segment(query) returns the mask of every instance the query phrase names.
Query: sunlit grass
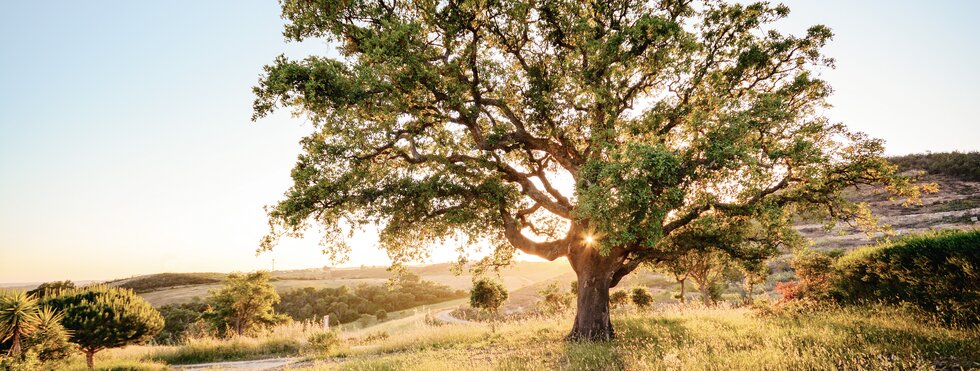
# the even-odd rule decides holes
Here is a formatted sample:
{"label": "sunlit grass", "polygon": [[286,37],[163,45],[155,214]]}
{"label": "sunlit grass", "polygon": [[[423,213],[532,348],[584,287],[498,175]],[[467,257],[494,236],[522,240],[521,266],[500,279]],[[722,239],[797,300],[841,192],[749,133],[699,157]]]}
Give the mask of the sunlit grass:
{"label": "sunlit grass", "polygon": [[[488,324],[432,326],[416,316],[405,317],[400,323],[345,332],[341,346],[329,352],[316,352],[306,348],[306,338],[313,329],[297,325],[282,327],[262,338],[196,339],[180,347],[132,347],[104,352],[97,356],[96,366],[118,365],[123,368],[159,369],[166,365],[292,356],[307,360],[298,365],[309,369],[375,370],[486,369],[514,370],[565,369],[615,370],[720,369],[927,369],[952,365],[980,368],[980,328],[945,328],[909,310],[891,307],[852,307],[799,311],[761,312],[746,308],[721,308],[672,307],[648,312],[614,311],[615,341],[600,343],[566,343],[563,338],[570,329],[571,315],[501,323],[493,332]],[[72,366],[84,366],[84,359],[73,361]]]}
{"label": "sunlit grass", "polygon": [[602,343],[568,344],[562,339],[569,329],[570,318],[536,319],[501,325],[494,334],[484,325],[423,327],[356,349],[337,352],[338,359],[310,364],[310,369],[404,369],[413,370],[438,369],[589,369],[594,370],[649,369],[926,369],[946,365],[980,366],[980,333],[977,329],[954,329],[938,327],[909,312],[898,308],[876,307],[872,308],[837,308],[795,314],[759,315],[748,309],[673,308],[661,311],[644,313],[618,312],[614,320],[618,335],[617,341]]}

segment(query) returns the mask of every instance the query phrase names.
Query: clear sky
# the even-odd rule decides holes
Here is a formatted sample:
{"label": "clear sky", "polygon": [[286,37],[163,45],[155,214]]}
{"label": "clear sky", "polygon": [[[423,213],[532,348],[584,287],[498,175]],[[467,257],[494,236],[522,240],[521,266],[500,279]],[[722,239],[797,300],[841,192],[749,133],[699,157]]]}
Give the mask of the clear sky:
{"label": "clear sky", "polygon": [[[274,257],[278,269],[317,267],[329,264],[316,247],[316,238],[287,242],[273,253],[255,256],[255,246],[267,228],[262,206],[275,202],[290,184],[289,171],[299,150],[297,142],[309,127],[284,113],[251,124],[251,89],[263,66],[281,52],[293,57],[330,52],[321,43],[287,44],[282,40],[278,5],[273,1],[209,1],[0,1],[0,282],[22,282],[61,279],[105,279],[165,271],[244,271],[269,267]],[[828,116],[886,141],[889,155],[928,151],[980,150],[980,70],[980,1],[785,1],[794,11],[778,27],[798,33],[815,22],[829,25],[837,36],[826,52],[837,59],[837,69],[822,72],[836,90]],[[386,265],[385,255],[374,248],[371,233],[358,235],[350,265]],[[451,249],[442,249],[432,260],[448,259]]]}

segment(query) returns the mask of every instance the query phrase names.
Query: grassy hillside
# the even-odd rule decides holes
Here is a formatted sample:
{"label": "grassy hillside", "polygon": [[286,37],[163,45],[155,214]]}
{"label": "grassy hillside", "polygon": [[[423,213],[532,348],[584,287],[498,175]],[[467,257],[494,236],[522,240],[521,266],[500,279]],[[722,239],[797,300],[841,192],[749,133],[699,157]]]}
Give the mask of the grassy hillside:
{"label": "grassy hillside", "polygon": [[190,286],[217,283],[225,280],[225,274],[217,273],[159,273],[112,281],[108,283],[113,286],[132,289],[137,293],[143,293],[170,288],[181,286]]}
{"label": "grassy hillside", "polygon": [[[882,307],[824,308],[805,312],[756,310],[745,308],[721,308],[715,309],[667,307],[657,311],[638,312],[627,310],[614,311],[613,320],[619,339],[608,343],[571,344],[562,340],[571,323],[570,315],[506,322],[493,331],[485,324],[431,325],[419,314],[365,329],[344,332],[342,345],[327,353],[311,352],[305,343],[309,329],[293,327],[280,329],[260,339],[198,340],[182,347],[141,346],[103,351],[97,355],[96,364],[105,367],[127,367],[137,369],[158,369],[170,364],[181,364],[229,359],[254,359],[284,356],[301,357],[289,368],[322,370],[455,369],[579,369],[602,370],[637,369],[913,369],[980,367],[980,329],[947,328],[907,310]],[[82,359],[74,359],[72,367],[83,367]]]}
{"label": "grassy hillside", "polygon": [[[980,227],[980,182],[946,175],[923,175],[921,182],[938,184],[938,192],[922,195],[921,204],[903,206],[901,200],[894,200],[887,194],[880,190],[867,187],[850,190],[849,198],[855,201],[867,203],[882,224],[890,227],[898,235],[934,230],[951,229],[969,230]],[[815,247],[819,249],[839,248],[850,249],[874,243],[881,233],[871,239],[863,232],[843,223],[828,231],[820,221],[805,221],[795,226],[803,235],[813,241]]]}

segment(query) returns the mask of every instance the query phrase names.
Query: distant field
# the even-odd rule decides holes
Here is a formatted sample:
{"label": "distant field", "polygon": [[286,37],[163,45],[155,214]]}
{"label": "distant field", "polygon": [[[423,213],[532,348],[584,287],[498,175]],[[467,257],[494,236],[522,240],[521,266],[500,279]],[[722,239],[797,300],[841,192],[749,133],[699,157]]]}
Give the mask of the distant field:
{"label": "distant field", "polygon": [[[209,295],[209,291],[220,288],[225,275],[218,273],[167,273],[129,278],[110,282],[111,285],[133,288],[154,306],[191,302],[196,298],[203,299]],[[359,268],[313,269],[275,272],[271,283],[280,293],[306,287],[322,288],[346,286],[354,286],[362,284],[375,285],[385,284],[391,275],[384,267],[365,267]],[[571,269],[566,261],[554,262],[517,262],[513,266],[501,271],[501,280],[509,290],[514,291],[559,277],[566,279],[573,276]],[[426,266],[408,267],[409,271],[419,275],[422,279],[445,285],[455,289],[468,290],[472,283],[472,278],[469,274],[457,275],[451,272],[449,264],[435,264]]]}

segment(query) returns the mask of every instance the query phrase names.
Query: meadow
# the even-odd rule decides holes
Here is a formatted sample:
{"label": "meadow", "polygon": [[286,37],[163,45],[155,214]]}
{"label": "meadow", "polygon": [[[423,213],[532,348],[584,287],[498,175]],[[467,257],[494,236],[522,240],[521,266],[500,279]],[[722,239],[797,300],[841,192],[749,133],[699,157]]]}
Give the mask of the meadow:
{"label": "meadow", "polygon": [[[363,329],[341,331],[341,344],[326,352],[310,346],[307,338],[320,329],[296,324],[277,327],[260,338],[193,339],[181,346],[133,346],[101,352],[95,361],[99,368],[165,369],[169,365],[280,357],[299,357],[289,367],[299,369],[326,370],[373,370],[492,369],[515,370],[552,369],[626,370],[709,369],[900,369],[971,368],[980,367],[980,329],[945,326],[912,309],[884,306],[785,308],[764,304],[735,308],[724,306],[713,308],[670,305],[651,310],[622,309],[613,312],[613,321],[618,337],[615,341],[594,343],[569,343],[563,339],[570,327],[571,313],[502,322],[493,331],[487,323],[455,324],[438,324],[425,320],[425,312]],[[84,369],[84,359],[72,358],[69,369]]]}

